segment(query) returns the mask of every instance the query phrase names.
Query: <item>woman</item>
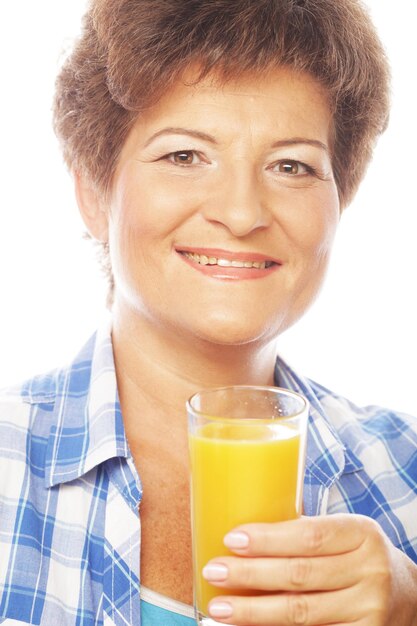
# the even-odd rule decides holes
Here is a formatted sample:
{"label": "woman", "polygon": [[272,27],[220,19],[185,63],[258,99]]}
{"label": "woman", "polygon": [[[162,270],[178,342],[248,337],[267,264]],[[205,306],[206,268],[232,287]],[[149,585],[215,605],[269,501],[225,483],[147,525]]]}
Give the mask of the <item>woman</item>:
{"label": "woman", "polygon": [[388,72],[382,49],[367,16],[355,0],[265,1],[95,0],[86,15],[83,35],[58,78],[54,124],[74,179],[79,206],[90,235],[101,244],[110,279],[111,326],[101,328],[68,368],[32,380],[6,395],[1,407],[4,454],[2,461],[1,617],[10,623],[125,624],[187,623],[192,597],[192,581],[185,401],[198,388],[233,384],[274,384],[301,391],[310,399],[311,408],[303,519],[279,524],[249,525],[231,531],[224,540],[236,557],[219,557],[205,566],[204,576],[219,588],[250,590],[246,596],[224,595],[210,603],[210,615],[218,621],[231,624],[342,624],[414,626],[417,622],[417,523],[416,519],[417,421],[377,408],[365,411],[298,375],[276,356],[275,338],[306,312],[322,284],[341,211],[351,200],[363,176],[376,139],[386,126]]}

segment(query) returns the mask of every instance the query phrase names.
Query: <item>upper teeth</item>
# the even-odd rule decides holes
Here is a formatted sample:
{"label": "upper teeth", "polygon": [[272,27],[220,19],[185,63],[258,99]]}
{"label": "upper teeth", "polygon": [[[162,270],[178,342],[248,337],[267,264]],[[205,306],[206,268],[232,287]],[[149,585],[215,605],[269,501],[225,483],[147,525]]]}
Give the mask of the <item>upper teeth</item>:
{"label": "upper teeth", "polygon": [[182,253],[188,258],[200,264],[205,265],[217,265],[223,267],[250,268],[264,269],[272,265],[272,261],[264,261],[260,262],[247,260],[244,261],[224,259],[211,256],[202,255],[189,252]]}

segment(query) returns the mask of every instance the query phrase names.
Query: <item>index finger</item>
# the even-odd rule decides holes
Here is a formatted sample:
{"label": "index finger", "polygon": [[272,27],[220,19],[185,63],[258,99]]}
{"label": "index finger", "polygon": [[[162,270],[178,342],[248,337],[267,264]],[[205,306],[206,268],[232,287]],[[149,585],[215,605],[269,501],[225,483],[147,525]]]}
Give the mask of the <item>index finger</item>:
{"label": "index finger", "polygon": [[358,549],[365,540],[369,533],[376,531],[376,522],[364,516],[348,514],[344,515],[333,515],[317,517],[302,517],[295,520],[274,523],[256,524],[247,524],[237,527],[225,536],[224,543],[234,553],[244,556],[273,556],[277,557],[300,556],[306,557],[341,554]]}

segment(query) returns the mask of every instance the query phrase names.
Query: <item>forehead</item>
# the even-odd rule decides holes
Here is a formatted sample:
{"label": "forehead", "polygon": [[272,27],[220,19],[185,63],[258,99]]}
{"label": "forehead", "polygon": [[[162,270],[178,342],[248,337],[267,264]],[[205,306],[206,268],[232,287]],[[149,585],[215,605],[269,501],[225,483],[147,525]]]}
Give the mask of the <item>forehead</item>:
{"label": "forehead", "polygon": [[273,132],[279,136],[289,136],[308,135],[329,143],[332,132],[332,118],[328,95],[324,88],[310,75],[283,67],[259,73],[248,73],[231,80],[225,80],[215,73],[197,81],[195,72],[188,71],[168,90],[162,96],[156,104],[140,114],[135,124],[136,132],[143,133],[153,133],[164,127],[185,126],[193,125],[212,134],[242,134],[247,130],[260,136]]}

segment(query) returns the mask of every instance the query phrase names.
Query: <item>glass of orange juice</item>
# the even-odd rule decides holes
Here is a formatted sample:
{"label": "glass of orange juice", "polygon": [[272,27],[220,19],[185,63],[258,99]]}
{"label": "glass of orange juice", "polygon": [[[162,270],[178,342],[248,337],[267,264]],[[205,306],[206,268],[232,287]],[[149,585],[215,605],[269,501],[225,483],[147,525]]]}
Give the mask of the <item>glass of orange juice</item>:
{"label": "glass of orange juice", "polygon": [[208,617],[208,603],[215,596],[239,592],[216,588],[202,577],[202,569],[211,558],[231,554],[223,544],[223,537],[235,527],[243,523],[283,521],[296,518],[301,514],[308,411],[308,402],[304,397],[291,391],[274,387],[235,386],[204,390],[192,396],[187,404],[191,475],[191,501],[194,583],[194,601],[198,624],[205,626],[216,625],[216,621]]}

